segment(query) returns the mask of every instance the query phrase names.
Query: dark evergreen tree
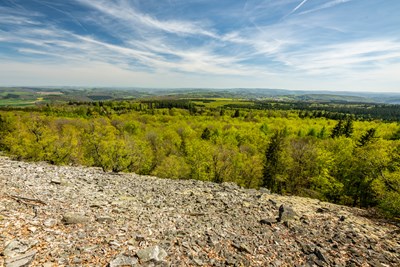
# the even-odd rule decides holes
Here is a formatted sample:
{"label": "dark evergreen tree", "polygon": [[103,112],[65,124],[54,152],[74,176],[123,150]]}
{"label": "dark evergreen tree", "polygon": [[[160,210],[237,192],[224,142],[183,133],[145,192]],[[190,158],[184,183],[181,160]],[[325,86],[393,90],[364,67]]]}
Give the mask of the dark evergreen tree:
{"label": "dark evergreen tree", "polygon": [[324,139],[326,134],[326,128],[324,125],[323,127],[320,132],[319,132],[317,137],[321,139]]}
{"label": "dark evergreen tree", "polygon": [[341,120],[339,120],[335,127],[333,129],[331,134],[331,138],[335,138],[340,137],[343,133],[343,121]]}
{"label": "dark evergreen tree", "polygon": [[211,132],[207,126],[203,131],[201,137],[203,140],[209,140],[211,137]]}
{"label": "dark evergreen tree", "polygon": [[364,146],[372,141],[375,136],[376,132],[376,129],[374,128],[370,128],[360,139],[357,146],[359,147]]}
{"label": "dark evergreen tree", "polygon": [[348,138],[352,136],[353,132],[353,122],[352,118],[348,118],[346,121],[346,122],[343,129],[343,134]]}
{"label": "dark evergreen tree", "polygon": [[282,184],[277,180],[278,175],[282,172],[283,166],[283,162],[281,162],[281,154],[284,148],[284,135],[283,131],[277,131],[272,138],[266,150],[262,185],[268,188],[273,192],[277,192],[280,193],[282,189]]}

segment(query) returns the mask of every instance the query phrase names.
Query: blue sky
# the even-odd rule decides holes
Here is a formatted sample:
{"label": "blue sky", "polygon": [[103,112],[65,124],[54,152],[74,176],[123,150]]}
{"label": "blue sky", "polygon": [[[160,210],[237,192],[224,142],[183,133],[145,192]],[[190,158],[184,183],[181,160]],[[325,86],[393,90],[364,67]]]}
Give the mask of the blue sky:
{"label": "blue sky", "polygon": [[400,0],[236,0],[12,0],[0,0],[0,85],[38,86],[43,85],[150,87],[240,88],[277,88],[314,90],[379,91],[400,92]]}

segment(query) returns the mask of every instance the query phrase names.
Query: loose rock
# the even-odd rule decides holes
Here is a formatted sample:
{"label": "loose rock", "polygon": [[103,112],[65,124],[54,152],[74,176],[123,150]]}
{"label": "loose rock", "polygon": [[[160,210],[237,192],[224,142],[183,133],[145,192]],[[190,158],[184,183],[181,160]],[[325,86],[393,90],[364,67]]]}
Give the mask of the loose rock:
{"label": "loose rock", "polygon": [[[367,211],[322,202],[314,199],[270,194],[265,190],[245,189],[229,183],[221,184],[189,180],[171,180],[125,173],[113,175],[98,168],[90,168],[50,165],[42,162],[32,163],[14,161],[0,156],[0,266],[10,265],[10,260],[31,266],[125,266],[221,266],[357,266],[400,266],[400,237],[398,227],[385,221],[374,219]],[[20,201],[12,195],[41,200],[46,204]],[[57,177],[69,182],[62,187],[48,181]],[[36,250],[36,255],[28,254]]]}
{"label": "loose rock", "polygon": [[270,226],[272,226],[272,224],[274,224],[278,222],[275,218],[266,218],[268,219],[264,219],[260,220],[261,225],[262,224],[266,224]]}
{"label": "loose rock", "polygon": [[281,222],[285,222],[297,219],[298,217],[297,215],[291,207],[286,205],[281,205],[279,208],[279,217],[278,221]]}
{"label": "loose rock", "polygon": [[50,218],[46,219],[43,223],[43,225],[50,228],[53,227],[57,224],[57,220],[52,218]]}
{"label": "loose rock", "polygon": [[112,218],[108,216],[100,216],[96,218],[96,221],[100,223],[111,223],[113,222],[113,218]]}
{"label": "loose rock", "polygon": [[70,213],[65,213],[63,216],[62,222],[65,224],[83,224],[89,222],[90,218],[84,215],[79,213],[75,213],[69,212]]}
{"label": "loose rock", "polygon": [[124,255],[119,255],[113,260],[109,263],[109,267],[116,267],[129,266],[133,266],[137,264],[138,263],[138,259],[135,257],[131,257]]}
{"label": "loose rock", "polygon": [[10,258],[6,260],[6,267],[29,267],[34,258],[37,252],[36,250],[32,250],[32,251],[26,253]]}
{"label": "loose rock", "polygon": [[157,262],[160,261],[162,261],[167,255],[166,251],[161,248],[158,246],[152,246],[154,247],[149,247],[138,251],[137,254],[137,255],[141,262],[147,262],[153,260]]}
{"label": "loose rock", "polygon": [[26,242],[24,242],[16,240],[13,240],[7,244],[2,254],[7,257],[14,257],[27,251],[30,247]]}

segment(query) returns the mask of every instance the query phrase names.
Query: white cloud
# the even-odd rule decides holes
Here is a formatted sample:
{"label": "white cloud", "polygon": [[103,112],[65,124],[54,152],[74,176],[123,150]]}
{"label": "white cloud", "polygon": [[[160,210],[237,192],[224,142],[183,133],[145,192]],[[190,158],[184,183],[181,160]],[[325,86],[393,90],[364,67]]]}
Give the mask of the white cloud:
{"label": "white cloud", "polygon": [[[311,73],[323,73],[327,74],[331,73],[335,74],[340,73],[346,73],[350,69],[363,69],[362,72],[367,66],[371,67],[386,68],[392,64],[391,60],[400,60],[400,44],[398,41],[388,40],[367,40],[363,41],[354,41],[345,43],[335,44],[324,46],[316,50],[292,52],[282,56],[285,63],[295,68]],[[374,63],[380,63],[380,66],[374,66]]]}
{"label": "white cloud", "polygon": [[[400,41],[374,32],[363,38],[343,29],[346,25],[337,22],[333,13],[316,11],[330,8],[351,0],[332,0],[316,6],[315,2],[286,0],[260,3],[249,2],[244,6],[246,19],[251,22],[227,29],[221,29],[217,23],[211,24],[200,21],[192,21],[181,18],[171,19],[144,13],[125,0],[108,1],[102,0],[75,0],[91,10],[76,23],[77,13],[67,12],[57,5],[54,9],[79,27],[69,28],[44,20],[44,14],[32,13],[22,9],[16,10],[7,9],[5,15],[0,17],[0,26],[6,25],[0,32],[2,45],[19,52],[10,56],[4,56],[0,64],[1,82],[10,81],[10,76],[19,81],[45,81],[54,85],[69,84],[102,85],[120,85],[131,86],[140,79],[140,86],[192,87],[273,87],[307,89],[332,89],[336,86],[344,87],[345,81],[355,87],[362,83],[366,87],[378,87],[378,83],[394,84],[400,79],[393,75],[392,69],[398,70],[400,55]],[[280,11],[278,19],[263,21],[264,13],[271,9]],[[89,34],[79,28],[80,23],[96,28],[101,34]],[[368,83],[360,82],[365,74],[377,79]],[[55,3],[39,0],[51,8]],[[286,14],[300,14],[281,19]],[[342,39],[336,36],[348,36]]]}
{"label": "white cloud", "polygon": [[318,11],[329,8],[332,8],[338,5],[346,3],[351,1],[353,0],[334,0],[318,6],[309,10],[304,11],[299,14],[305,14]]}
{"label": "white cloud", "polygon": [[187,21],[183,20],[166,20],[162,21],[147,14],[141,13],[126,1],[119,1],[117,2],[97,0],[75,0],[80,3],[94,8],[99,11],[116,19],[132,23],[132,27],[138,27],[139,24],[145,27],[170,33],[181,35],[202,35],[215,38],[218,36],[215,33],[202,27],[204,23],[200,22]]}
{"label": "white cloud", "polygon": [[291,14],[295,12],[303,6],[308,0],[304,0],[294,8],[290,13]]}
{"label": "white cloud", "polygon": [[152,73],[128,70],[114,65],[101,62],[95,62],[78,64],[19,63],[14,61],[1,60],[0,65],[0,79],[3,85],[34,86],[60,86],[64,85],[77,86],[110,86],[176,88],[180,87],[211,88],[279,88],[313,90],[355,90],[366,91],[378,88],[382,91],[396,91],[397,86],[400,82],[398,75],[400,71],[400,64],[393,64],[391,69],[371,70],[365,73],[353,73],[340,79],[332,77],[324,78],[316,75],[310,83],[310,78],[294,73],[275,75],[251,76],[232,76],[229,80],[224,76],[215,76],[169,72],[156,72]]}

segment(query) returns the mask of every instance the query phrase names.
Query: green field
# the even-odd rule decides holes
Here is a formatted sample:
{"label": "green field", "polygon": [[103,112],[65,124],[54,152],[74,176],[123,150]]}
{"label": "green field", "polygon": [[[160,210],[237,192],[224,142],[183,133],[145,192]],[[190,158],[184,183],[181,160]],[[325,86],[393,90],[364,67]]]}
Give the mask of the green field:
{"label": "green field", "polygon": [[207,108],[217,108],[229,105],[241,105],[245,106],[250,105],[254,105],[254,102],[250,101],[237,99],[221,98],[208,98],[204,99],[198,99],[192,100],[192,104],[193,103],[198,106],[203,106]]}
{"label": "green field", "polygon": [[10,106],[19,107],[34,106],[37,101],[38,100],[34,100],[16,99],[0,99],[0,106]]}

